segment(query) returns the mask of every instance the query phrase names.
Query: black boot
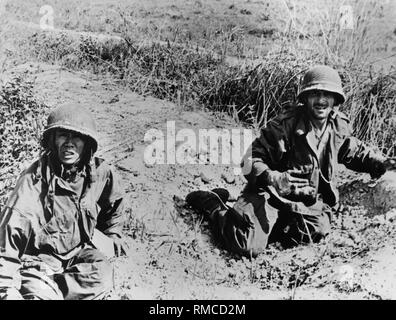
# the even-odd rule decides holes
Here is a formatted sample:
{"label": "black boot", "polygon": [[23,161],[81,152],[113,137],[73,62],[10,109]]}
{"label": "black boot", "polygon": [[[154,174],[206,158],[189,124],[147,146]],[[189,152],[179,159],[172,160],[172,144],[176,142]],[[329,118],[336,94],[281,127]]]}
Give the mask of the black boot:
{"label": "black boot", "polygon": [[228,206],[226,204],[229,198],[229,192],[225,189],[221,188],[217,188],[210,191],[196,191],[189,193],[186,197],[186,202],[195,210],[202,213],[208,218],[214,211],[222,209],[228,209]]}

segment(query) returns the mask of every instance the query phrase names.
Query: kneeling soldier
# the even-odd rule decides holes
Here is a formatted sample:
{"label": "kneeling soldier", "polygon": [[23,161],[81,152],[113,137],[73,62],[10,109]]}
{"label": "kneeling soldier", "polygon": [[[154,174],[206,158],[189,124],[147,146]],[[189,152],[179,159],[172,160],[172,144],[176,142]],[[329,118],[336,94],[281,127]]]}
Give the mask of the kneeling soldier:
{"label": "kneeling soldier", "polygon": [[125,251],[125,243],[122,239],[123,209],[123,194],[119,180],[112,169],[102,160],[93,156],[98,146],[97,132],[94,120],[90,113],[81,107],[73,106],[61,106],[50,113],[42,139],[44,151],[38,160],[22,173],[0,217],[0,299],[93,299],[102,297],[112,287],[112,267],[106,256],[95,245],[93,239],[100,238],[110,242],[120,253]]}
{"label": "kneeling soldier", "polygon": [[347,168],[360,172],[370,173],[373,178],[378,178],[394,165],[394,159],[388,159],[352,136],[348,118],[334,107],[345,101],[340,77],[335,70],[327,66],[320,65],[310,69],[303,78],[298,98],[300,105],[286,110],[262,129],[260,135],[252,144],[249,152],[245,155],[243,166],[247,170],[245,175],[248,184],[233,207],[229,208],[225,203],[229,196],[227,190],[217,188],[211,192],[196,191],[189,194],[186,200],[193,208],[204,213],[210,221],[214,230],[226,248],[237,253],[254,256],[263,251],[269,242],[280,242],[283,247],[290,247],[300,243],[317,242],[330,232],[331,215],[340,200],[334,184],[334,172],[337,163],[344,164]]}

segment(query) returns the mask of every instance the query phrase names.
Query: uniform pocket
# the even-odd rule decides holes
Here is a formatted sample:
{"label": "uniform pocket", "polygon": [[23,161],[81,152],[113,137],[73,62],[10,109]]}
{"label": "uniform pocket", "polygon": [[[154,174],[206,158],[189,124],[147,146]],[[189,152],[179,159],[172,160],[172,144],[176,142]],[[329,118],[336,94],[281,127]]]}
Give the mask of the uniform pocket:
{"label": "uniform pocket", "polygon": [[38,234],[39,244],[38,242],[39,249],[49,246],[53,248],[55,252],[61,254],[69,251],[78,245],[81,241],[80,236],[78,229],[78,220],[67,215],[59,215],[51,218],[46,224],[42,226]]}
{"label": "uniform pocket", "polygon": [[81,206],[81,214],[83,214],[84,226],[86,234],[91,238],[93,235],[94,230],[97,224],[98,215],[100,211],[100,206],[95,202],[89,205],[85,204]]}
{"label": "uniform pocket", "polygon": [[41,227],[43,235],[44,234],[49,235],[53,235],[59,233],[67,233],[71,228],[73,224],[73,222],[71,218],[64,214],[61,214],[56,216],[51,217],[49,221]]}

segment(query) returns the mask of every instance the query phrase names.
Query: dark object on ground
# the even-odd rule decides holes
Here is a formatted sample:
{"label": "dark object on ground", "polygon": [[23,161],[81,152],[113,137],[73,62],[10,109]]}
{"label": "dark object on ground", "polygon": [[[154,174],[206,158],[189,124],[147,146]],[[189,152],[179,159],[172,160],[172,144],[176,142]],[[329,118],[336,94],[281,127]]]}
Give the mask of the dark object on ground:
{"label": "dark object on ground", "polygon": [[186,202],[195,210],[204,214],[204,215],[208,215],[214,211],[214,210],[222,208],[226,209],[228,208],[225,203],[228,201],[230,194],[226,189],[221,188],[217,188],[210,191],[194,191],[190,193],[186,196]]}

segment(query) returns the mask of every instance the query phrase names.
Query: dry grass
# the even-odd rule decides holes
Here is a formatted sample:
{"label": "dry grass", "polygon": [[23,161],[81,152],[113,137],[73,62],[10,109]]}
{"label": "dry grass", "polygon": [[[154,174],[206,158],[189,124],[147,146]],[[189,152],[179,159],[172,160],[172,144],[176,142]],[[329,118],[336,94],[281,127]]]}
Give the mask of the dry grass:
{"label": "dry grass", "polygon": [[0,205],[4,204],[7,193],[13,186],[19,173],[29,162],[33,157],[37,156],[40,149],[38,142],[43,128],[46,114],[48,110],[47,106],[39,101],[34,97],[32,89],[33,85],[33,79],[23,79],[23,76],[16,76],[2,85],[0,89],[0,155]]}

